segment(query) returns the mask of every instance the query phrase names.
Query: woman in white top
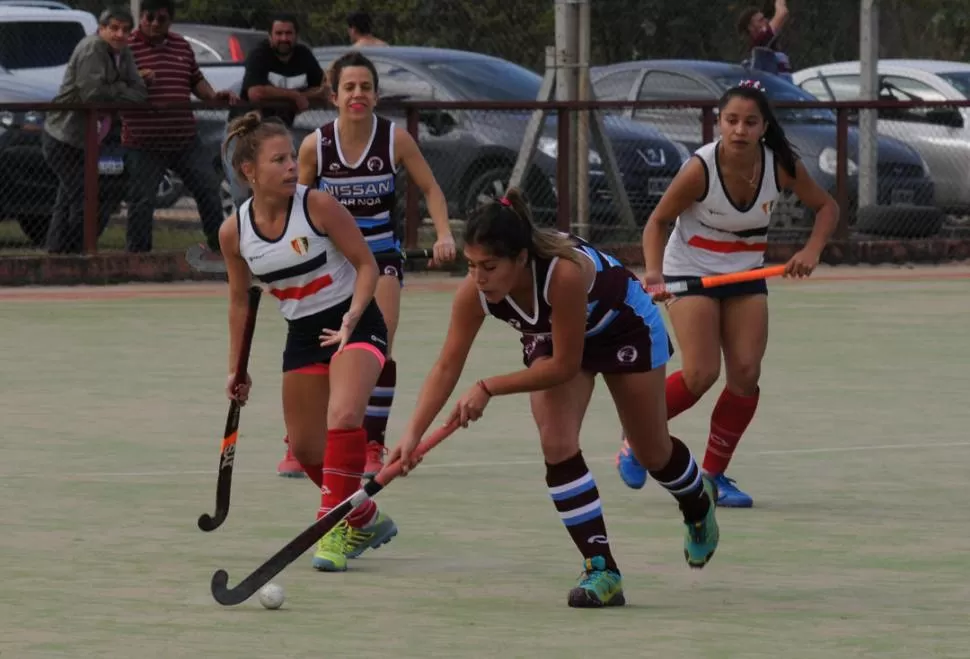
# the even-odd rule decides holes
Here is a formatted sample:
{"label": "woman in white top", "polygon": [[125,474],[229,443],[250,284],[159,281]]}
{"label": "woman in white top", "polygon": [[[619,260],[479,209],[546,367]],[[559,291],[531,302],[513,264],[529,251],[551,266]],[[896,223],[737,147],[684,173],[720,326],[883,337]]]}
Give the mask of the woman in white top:
{"label": "woman in white top", "polygon": [[[379,276],[376,261],[352,215],[329,194],[299,185],[295,150],[287,127],[275,117],[264,120],[254,111],[232,121],[225,141],[236,140],[231,163],[238,176],[247,181],[253,195],[220,228],[220,244],[227,268],[229,287],[230,371],[234,368],[245,324],[248,289],[255,274],[278,300],[288,328],[282,363],[282,392],[283,416],[293,452],[321,493],[320,517],[358,489],[365,463],[367,438],[363,425],[367,402],[386,360],[387,327],[373,297]],[[390,540],[398,531],[393,521],[369,502],[354,510],[347,519],[321,539],[312,564],[321,571],[346,571],[348,559]],[[231,371],[227,387],[227,396],[245,402],[252,382],[239,382]]]}
{"label": "woman in white top", "polygon": [[[746,80],[726,92],[719,101],[720,139],[699,149],[677,175],[646,224],[643,235],[646,286],[687,278],[749,270],[763,265],[772,208],[782,189],[791,190],[815,215],[815,225],[806,246],[787,262],[786,276],[805,277],[814,271],[826,242],[838,223],[838,208],[834,200],[809,175],[787,139],[759,82]],[[693,406],[718,380],[723,352],[727,383],[714,408],[703,468],[718,486],[718,506],[751,507],[752,499],[724,475],[739,440],[755,414],[758,402],[761,365],[768,340],[767,282],[759,280],[658,299],[666,299],[669,315],[682,355],[682,369],[668,376],[666,390],[668,420]],[[616,463],[622,479],[629,487],[643,488],[647,474],[624,442]],[[677,220],[664,248],[664,241],[670,223]]]}

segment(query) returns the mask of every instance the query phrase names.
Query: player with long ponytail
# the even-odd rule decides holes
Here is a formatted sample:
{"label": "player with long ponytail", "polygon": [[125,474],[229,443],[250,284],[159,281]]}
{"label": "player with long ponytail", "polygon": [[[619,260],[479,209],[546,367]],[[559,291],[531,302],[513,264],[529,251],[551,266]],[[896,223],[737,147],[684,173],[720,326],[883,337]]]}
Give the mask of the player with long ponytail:
{"label": "player with long ponytail", "polygon": [[[646,285],[745,271],[762,267],[772,209],[782,189],[791,190],[815,215],[815,225],[806,246],[786,263],[786,276],[810,276],[819,261],[822,250],[838,222],[838,208],[833,198],[813,181],[788,140],[759,82],[745,81],[725,92],[719,103],[719,139],[700,148],[679,172],[646,224],[643,235]],[[761,365],[768,341],[767,281],[762,279],[680,294],[676,297],[664,296],[682,357],[682,368],[668,376],[666,386],[667,415],[670,420],[693,406],[718,381],[723,354],[727,382],[713,410],[703,469],[717,484],[719,506],[751,507],[754,500],[724,474],[742,436],[753,418],[759,402]],[[643,487],[648,476],[625,440],[616,461],[621,478],[631,488]],[[669,223],[676,222],[665,246]]]}

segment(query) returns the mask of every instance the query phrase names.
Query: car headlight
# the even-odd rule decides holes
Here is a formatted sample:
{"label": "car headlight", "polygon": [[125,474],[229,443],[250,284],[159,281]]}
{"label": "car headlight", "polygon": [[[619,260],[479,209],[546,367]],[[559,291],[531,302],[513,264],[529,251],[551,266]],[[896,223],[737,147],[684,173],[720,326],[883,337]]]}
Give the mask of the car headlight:
{"label": "car headlight", "polygon": [[[540,137],[537,147],[541,152],[553,159],[556,159],[558,155],[558,139],[549,137]],[[588,157],[588,161],[591,166],[598,166],[602,165],[602,160],[600,154],[590,148]]]}
{"label": "car headlight", "polygon": [[7,111],[2,111],[0,114],[0,126],[3,126],[5,128],[9,128],[15,125],[15,117],[14,113]]}
{"label": "car headlight", "polygon": [[[835,176],[837,168],[838,156],[837,150],[832,147],[827,147],[821,151],[818,157],[818,164],[819,170],[828,175]],[[847,172],[849,176],[854,176],[858,171],[858,166],[851,158],[847,158]]]}

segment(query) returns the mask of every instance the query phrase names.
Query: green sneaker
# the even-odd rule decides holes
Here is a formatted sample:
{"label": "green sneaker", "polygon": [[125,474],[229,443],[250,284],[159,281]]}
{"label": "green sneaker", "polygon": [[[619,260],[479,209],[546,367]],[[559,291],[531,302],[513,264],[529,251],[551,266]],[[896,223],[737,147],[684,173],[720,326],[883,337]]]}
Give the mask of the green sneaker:
{"label": "green sneaker", "polygon": [[687,562],[690,567],[699,569],[704,567],[713,557],[719,542],[719,529],[715,514],[717,495],[717,489],[713,481],[706,476],[703,476],[703,485],[711,503],[709,510],[702,520],[695,522],[685,522],[687,527],[684,543],[684,555]]}
{"label": "green sneaker", "polygon": [[350,559],[356,558],[369,548],[375,549],[387,543],[398,534],[398,528],[391,518],[379,510],[376,519],[369,525],[359,529],[348,526],[346,533],[345,550],[345,556]]}
{"label": "green sneaker", "polygon": [[313,567],[318,570],[328,572],[341,572],[347,570],[347,559],[346,554],[347,538],[349,527],[345,519],[319,540],[317,548],[312,560]]}
{"label": "green sneaker", "polygon": [[377,518],[369,526],[358,529],[350,526],[345,519],[320,540],[312,561],[313,567],[321,571],[334,572],[346,571],[348,559],[356,558],[369,548],[377,548],[391,540],[399,531],[391,518],[378,511]]}
{"label": "green sneaker", "polygon": [[570,590],[567,601],[568,606],[575,608],[598,608],[608,606],[621,606],[625,604],[621,576],[619,572],[607,569],[605,560],[601,555],[585,560],[584,572],[580,576],[578,585]]}

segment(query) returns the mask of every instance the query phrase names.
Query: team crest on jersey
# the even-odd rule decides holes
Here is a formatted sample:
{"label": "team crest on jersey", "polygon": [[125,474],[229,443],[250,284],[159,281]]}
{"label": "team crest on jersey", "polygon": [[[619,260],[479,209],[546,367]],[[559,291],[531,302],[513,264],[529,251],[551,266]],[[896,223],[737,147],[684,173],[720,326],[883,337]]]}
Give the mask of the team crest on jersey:
{"label": "team crest on jersey", "polygon": [[309,249],[309,240],[305,237],[300,237],[291,241],[291,246],[294,252],[302,256],[308,255]]}
{"label": "team crest on jersey", "polygon": [[366,165],[369,172],[375,172],[379,171],[384,168],[384,163],[382,159],[378,156],[373,156],[367,159]]}
{"label": "team crest on jersey", "polygon": [[337,171],[341,169],[342,165],[338,162],[334,162],[330,164],[329,169],[332,171]]}
{"label": "team crest on jersey", "polygon": [[616,353],[616,357],[619,362],[625,364],[629,364],[635,362],[638,357],[638,352],[635,347],[627,345],[620,348]]}

